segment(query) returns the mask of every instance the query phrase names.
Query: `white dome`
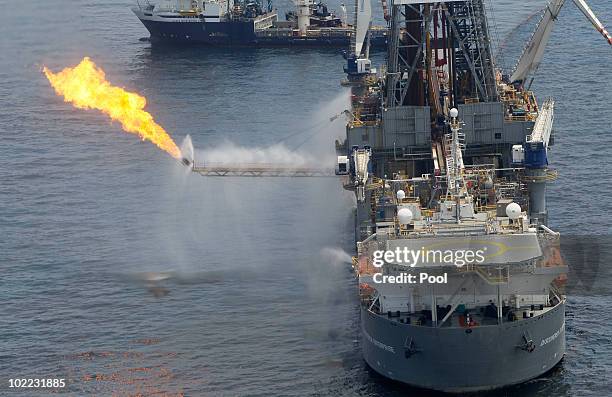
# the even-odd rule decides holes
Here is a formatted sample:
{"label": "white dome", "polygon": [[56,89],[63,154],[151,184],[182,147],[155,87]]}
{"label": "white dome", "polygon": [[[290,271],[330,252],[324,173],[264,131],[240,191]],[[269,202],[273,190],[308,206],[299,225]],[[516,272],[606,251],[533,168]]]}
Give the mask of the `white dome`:
{"label": "white dome", "polygon": [[412,221],[413,217],[412,211],[410,209],[406,208],[401,208],[398,212],[398,217],[400,224],[404,225],[408,224]]}
{"label": "white dome", "polygon": [[451,110],[450,108],[450,115],[453,119],[454,118],[458,117],[458,113],[459,113],[457,109],[456,108],[452,108]]}
{"label": "white dome", "polygon": [[521,215],[522,212],[519,204],[513,202],[509,204],[508,204],[506,208],[506,213],[509,218],[515,220],[513,219],[518,219]]}
{"label": "white dome", "polygon": [[396,195],[399,200],[403,200],[406,196],[405,192],[402,190],[398,190],[396,194]]}

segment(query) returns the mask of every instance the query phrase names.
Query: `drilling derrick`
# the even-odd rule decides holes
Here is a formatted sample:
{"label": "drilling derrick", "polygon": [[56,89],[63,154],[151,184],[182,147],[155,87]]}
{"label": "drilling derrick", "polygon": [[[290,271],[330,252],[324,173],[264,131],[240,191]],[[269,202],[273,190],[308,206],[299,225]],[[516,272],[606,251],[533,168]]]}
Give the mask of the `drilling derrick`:
{"label": "drilling derrick", "polygon": [[472,0],[463,2],[449,2],[441,13],[446,19],[446,24],[449,28],[448,37],[450,37],[449,43],[453,54],[453,82],[456,95],[456,104],[472,101],[489,102],[497,100],[497,92],[495,80],[495,70],[491,46],[491,42],[484,4],[484,0]]}
{"label": "drilling derrick", "polygon": [[426,105],[424,98],[424,89],[423,72],[426,67],[423,48],[425,41],[424,35],[430,23],[428,5],[421,4],[407,5],[394,5],[392,9],[391,27],[389,43],[389,53],[387,69],[387,96],[386,105],[390,107],[409,105],[422,106]]}
{"label": "drilling derrick", "polygon": [[453,104],[496,101],[498,97],[496,86],[494,65],[485,8],[482,0],[468,0],[442,3],[399,1],[393,5],[390,31],[386,101],[388,107],[409,105],[424,106],[438,106],[431,100],[437,97],[430,94],[437,88],[432,86],[432,79],[437,80],[436,67],[444,66],[452,84]]}
{"label": "drilling derrick", "polygon": [[[537,116],[537,104],[531,93],[502,80],[502,75],[495,68],[491,37],[484,0],[471,0],[438,2],[426,0],[396,0],[391,6],[387,64],[377,82],[367,90],[369,96],[376,96],[380,107],[375,119],[369,118],[367,124],[349,122],[346,142],[340,149],[346,156],[352,147],[371,147],[374,160],[373,175],[381,176],[400,173],[404,175],[445,174],[447,153],[444,138],[449,132],[447,123],[449,110],[454,107],[458,110],[467,147],[466,158],[469,162],[501,165],[510,161],[512,145],[523,143],[526,131],[530,131]],[[354,106],[354,114],[358,115],[358,109]]]}

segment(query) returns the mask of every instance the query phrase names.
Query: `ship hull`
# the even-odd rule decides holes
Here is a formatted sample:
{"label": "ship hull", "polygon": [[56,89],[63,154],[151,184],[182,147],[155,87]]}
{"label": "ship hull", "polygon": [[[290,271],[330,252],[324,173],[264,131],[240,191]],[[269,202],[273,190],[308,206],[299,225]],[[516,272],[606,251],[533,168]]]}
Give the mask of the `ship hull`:
{"label": "ship hull", "polygon": [[[471,328],[451,327],[434,328],[400,323],[362,308],[361,317],[362,342],[364,359],[373,370],[385,377],[417,387],[453,393],[489,390],[521,383],[542,375],[557,365],[563,358],[565,351],[565,301],[546,313],[532,318],[500,325],[475,327]],[[525,336],[535,343],[535,349],[531,352],[521,349],[525,342]]]}
{"label": "ship hull", "polygon": [[253,29],[253,24],[249,22],[234,22],[230,23],[224,22],[207,23],[203,22],[196,22],[178,23],[154,21],[141,19],[141,21],[149,32],[152,40],[159,41],[194,43],[214,45],[234,44],[235,45],[246,45],[255,41],[256,38]]}
{"label": "ship hull", "polygon": [[[280,47],[319,47],[348,48],[350,41],[350,29],[342,29],[322,31],[320,35],[306,37],[277,31],[275,29],[255,31],[253,21],[231,21],[209,22],[201,21],[179,22],[160,21],[138,17],[149,32],[152,41],[182,43],[187,43],[216,46]],[[370,40],[372,47],[383,49],[386,45],[386,36],[385,32],[380,32]]]}

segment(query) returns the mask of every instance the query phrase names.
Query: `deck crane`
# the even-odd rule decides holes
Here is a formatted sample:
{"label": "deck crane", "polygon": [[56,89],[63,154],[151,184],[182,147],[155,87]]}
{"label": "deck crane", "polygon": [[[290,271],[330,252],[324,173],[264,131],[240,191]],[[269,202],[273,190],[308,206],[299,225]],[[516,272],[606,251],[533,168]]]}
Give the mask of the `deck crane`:
{"label": "deck crane", "polygon": [[[546,195],[546,182],[555,178],[555,172],[548,169],[547,151],[552,133],[552,127],[554,115],[554,100],[548,99],[542,106],[539,112],[532,131],[523,145],[515,145],[512,149],[514,163],[523,163],[525,168],[525,176],[528,187],[530,208],[529,213],[531,218],[541,224],[547,224]],[[540,21],[534,33],[524,50],[510,79],[511,83],[519,84],[528,89],[533,81],[536,72],[543,58],[544,50],[549,39],[555,22],[566,0],[551,0],[548,4]],[[608,32],[584,0],[573,0],[574,3],[612,46],[612,38]]]}
{"label": "deck crane", "polygon": [[[551,0],[545,9],[544,14],[530,40],[526,46],[515,68],[514,72],[510,78],[511,82],[519,82],[525,85],[526,80],[531,77],[528,87],[530,86],[534,76],[543,58],[544,50],[549,39],[555,22],[566,0]],[[573,0],[574,3],[604,37],[612,46],[612,37],[605,28],[584,0]]]}
{"label": "deck crane", "polygon": [[371,0],[356,0],[355,13],[355,24],[353,37],[351,41],[351,52],[347,57],[347,66],[344,68],[350,80],[358,79],[371,73],[371,62],[369,58],[369,32],[371,25]]}
{"label": "deck crane", "polygon": [[550,97],[542,105],[540,109],[531,134],[527,136],[523,146],[524,154],[524,158],[522,159],[527,167],[544,167],[548,164],[547,155],[550,139],[552,135],[552,131],[554,116],[554,100]]}
{"label": "deck crane", "polygon": [[513,157],[513,163],[524,166],[525,170],[525,182],[527,183],[530,200],[529,212],[532,219],[537,219],[541,224],[546,224],[547,220],[546,201],[546,182],[553,179],[556,174],[548,169],[548,160],[547,156],[550,140],[552,136],[552,131],[554,115],[554,101],[551,97],[543,103],[540,109],[531,134],[527,136],[525,142],[521,145],[514,145],[512,149]]}

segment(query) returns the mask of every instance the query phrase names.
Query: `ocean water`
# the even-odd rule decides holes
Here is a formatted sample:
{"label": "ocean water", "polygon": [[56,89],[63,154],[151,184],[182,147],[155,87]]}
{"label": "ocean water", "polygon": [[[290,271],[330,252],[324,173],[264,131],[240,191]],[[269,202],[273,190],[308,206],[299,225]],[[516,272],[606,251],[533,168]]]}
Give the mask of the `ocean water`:
{"label": "ocean water", "polygon": [[[330,123],[329,118],[348,107],[348,89],[341,87],[343,59],[336,50],[171,48],[138,41],[148,33],[130,11],[131,1],[100,2],[56,0],[41,2],[0,1],[0,357],[0,395],[46,395],[42,392],[8,390],[8,378],[61,377],[68,379],[68,395],[105,395],[272,396],[421,396],[433,394],[387,381],[369,370],[360,356],[357,287],[345,261],[352,248],[352,198],[335,179],[213,179],[192,175],[162,151],[126,133],[98,112],[77,110],[56,97],[40,70],[43,64],[56,71],[89,56],[106,71],[109,81],[148,97],[148,109],[179,143],[189,134],[197,153],[231,147],[271,152],[290,161],[306,158],[323,164],[333,158],[333,141],[343,133],[343,118]],[[612,188],[610,97],[612,90],[612,51],[570,1],[560,17],[533,87],[539,97],[554,96],[557,101],[552,162],[561,175],[549,189],[551,227],[591,242],[570,290],[567,319],[567,354],[561,366],[544,377],[524,385],[495,392],[495,396],[600,396],[609,394],[612,350],[609,340],[612,323],[608,262],[595,267],[587,254],[608,251]],[[515,0],[493,2],[504,63],[512,64],[533,24],[521,24],[539,7]],[[601,20],[612,24],[612,9],[608,0],[589,1]],[[163,272],[169,278],[158,282],[147,281],[146,272]]]}

